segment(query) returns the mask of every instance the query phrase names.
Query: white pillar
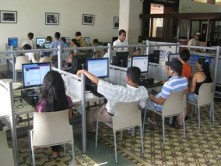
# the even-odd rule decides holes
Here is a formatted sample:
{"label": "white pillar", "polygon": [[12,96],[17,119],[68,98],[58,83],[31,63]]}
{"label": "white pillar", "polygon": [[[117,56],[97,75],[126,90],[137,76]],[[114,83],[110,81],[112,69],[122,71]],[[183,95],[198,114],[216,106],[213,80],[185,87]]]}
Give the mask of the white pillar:
{"label": "white pillar", "polygon": [[119,30],[122,29],[124,29],[127,33],[127,39],[130,45],[132,44],[136,44],[138,41],[138,36],[142,35],[141,34],[141,21],[138,15],[142,13],[142,0],[120,0],[119,9]]}

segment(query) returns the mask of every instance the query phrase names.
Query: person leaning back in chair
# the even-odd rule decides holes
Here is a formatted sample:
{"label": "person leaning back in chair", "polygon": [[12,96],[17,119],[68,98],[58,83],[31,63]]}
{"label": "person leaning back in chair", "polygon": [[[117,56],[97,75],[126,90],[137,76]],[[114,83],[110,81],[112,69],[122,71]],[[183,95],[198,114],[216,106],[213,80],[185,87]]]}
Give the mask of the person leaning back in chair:
{"label": "person leaning back in chair", "polygon": [[148,93],[146,89],[142,86],[138,86],[140,79],[141,72],[139,68],[137,67],[129,67],[127,70],[127,75],[126,77],[127,85],[126,87],[118,85],[114,85],[108,82],[102,80],[85,70],[79,70],[77,73],[79,77],[82,74],[86,75],[93,83],[97,84],[97,91],[104,96],[107,100],[107,104],[102,106],[100,109],[88,111],[87,119],[88,125],[88,131],[95,131],[95,129],[94,122],[98,119],[100,119],[105,122],[112,122],[112,116],[114,116],[116,103],[121,102],[132,102],[139,101],[139,106],[144,109],[146,102],[147,97],[148,99]]}
{"label": "person leaning back in chair", "polygon": [[[162,106],[167,99],[173,91],[174,92],[183,91],[187,89],[188,87],[188,82],[186,77],[183,77],[181,76],[183,64],[177,59],[173,59],[170,61],[166,62],[166,67],[169,72],[170,79],[164,83],[162,88],[160,92],[155,96],[152,94],[149,95],[149,98],[147,102],[147,106],[146,109],[155,109],[158,111],[162,111]],[[155,123],[155,116],[154,112],[151,119],[149,119],[149,122],[153,124]],[[175,102],[174,104],[176,104]]]}

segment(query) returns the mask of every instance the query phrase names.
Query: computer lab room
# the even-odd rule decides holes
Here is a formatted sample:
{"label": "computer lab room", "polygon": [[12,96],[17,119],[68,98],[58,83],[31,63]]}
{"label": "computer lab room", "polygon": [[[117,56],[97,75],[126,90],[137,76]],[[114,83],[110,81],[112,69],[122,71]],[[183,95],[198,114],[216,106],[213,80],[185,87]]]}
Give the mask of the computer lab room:
{"label": "computer lab room", "polygon": [[0,166],[52,166],[112,166],[116,165],[125,166],[168,166],[221,165],[221,73],[221,13],[221,0],[78,0],[44,0],[1,1],[0,11]]}

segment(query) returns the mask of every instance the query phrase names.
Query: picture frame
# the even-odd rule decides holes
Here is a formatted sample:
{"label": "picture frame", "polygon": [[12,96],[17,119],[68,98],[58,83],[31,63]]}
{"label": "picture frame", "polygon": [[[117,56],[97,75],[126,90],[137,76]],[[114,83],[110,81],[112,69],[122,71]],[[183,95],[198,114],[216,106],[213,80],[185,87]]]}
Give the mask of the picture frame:
{"label": "picture frame", "polygon": [[87,14],[82,14],[82,25],[87,25],[94,26],[95,19],[95,15]]}
{"label": "picture frame", "polygon": [[16,24],[17,22],[17,11],[13,11],[1,10],[0,13],[0,23],[7,23]]}
{"label": "picture frame", "polygon": [[119,17],[118,16],[114,16],[113,19],[113,29],[118,29],[119,27]]}
{"label": "picture frame", "polygon": [[59,13],[46,12],[45,15],[45,25],[59,25]]}

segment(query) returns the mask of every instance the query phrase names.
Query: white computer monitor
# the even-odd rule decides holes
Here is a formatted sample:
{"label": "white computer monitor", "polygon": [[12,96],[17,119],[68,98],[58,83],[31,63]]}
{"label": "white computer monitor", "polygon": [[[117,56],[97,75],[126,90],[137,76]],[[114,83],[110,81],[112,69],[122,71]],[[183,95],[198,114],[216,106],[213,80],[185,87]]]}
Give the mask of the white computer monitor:
{"label": "white computer monitor", "polygon": [[45,43],[46,39],[44,38],[36,38],[36,44],[40,46],[41,46]]}
{"label": "white computer monitor", "polygon": [[109,77],[109,59],[107,58],[96,58],[92,59],[88,59],[87,62],[87,70],[91,73],[100,78],[105,78]]}
{"label": "white computer monitor", "polygon": [[141,55],[137,56],[132,56],[131,62],[131,66],[135,66],[139,68],[140,68],[141,72],[143,73],[148,72],[148,63],[149,65],[148,56],[146,55]]}
{"label": "white computer monitor", "polygon": [[23,64],[22,66],[22,70],[23,78],[22,76],[23,83],[23,87],[25,88],[32,87],[41,86],[43,82],[43,80],[45,76],[51,69],[51,63],[46,62],[44,63],[35,63]]}

